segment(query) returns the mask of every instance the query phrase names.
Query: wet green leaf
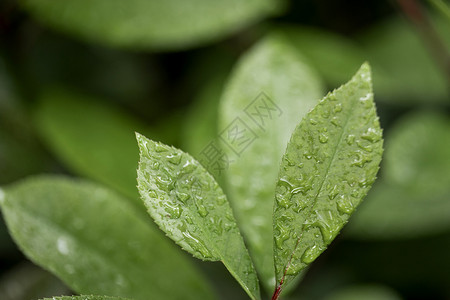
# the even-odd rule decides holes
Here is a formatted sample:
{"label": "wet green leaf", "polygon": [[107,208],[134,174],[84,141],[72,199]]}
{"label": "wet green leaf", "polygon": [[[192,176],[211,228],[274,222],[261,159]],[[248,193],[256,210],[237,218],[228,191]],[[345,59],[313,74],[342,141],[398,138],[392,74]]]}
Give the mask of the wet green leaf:
{"label": "wet green leaf", "polygon": [[386,139],[386,150],[382,170],[383,180],[377,183],[369,194],[368,199],[356,214],[349,227],[347,232],[349,236],[364,239],[390,239],[408,238],[438,233],[450,230],[450,202],[448,196],[450,192],[450,121],[447,115],[435,112],[414,112],[401,119],[392,129]]}
{"label": "wet green leaf", "polygon": [[55,274],[76,292],[88,294],[107,294],[145,300],[150,298],[173,299],[212,299],[212,295],[204,279],[181,253],[171,245],[157,229],[153,229],[125,200],[110,190],[88,182],[53,176],[44,176],[25,180],[5,188],[0,201],[7,225],[15,241],[30,259]]}
{"label": "wet green leaf", "polygon": [[79,174],[101,182],[122,193],[141,205],[136,187],[135,174],[138,158],[138,151],[135,144],[134,131],[141,130],[148,132],[143,124],[137,121],[110,103],[105,103],[98,99],[62,90],[52,90],[42,95],[36,114],[36,124],[42,136],[52,150],[70,169]]}
{"label": "wet green leaf", "polygon": [[176,0],[157,1],[153,0],[129,0],[125,2],[114,0],[69,0],[63,1],[41,0],[22,0],[22,4],[25,9],[41,21],[53,27],[90,41],[104,43],[110,45],[137,48],[148,48],[162,50],[187,48],[221,38],[270,15],[278,13],[284,6],[284,1],[266,0],[250,0],[246,1],[232,0],[219,0],[215,1],[197,0],[182,1]]}
{"label": "wet green leaf", "polygon": [[382,135],[373,99],[369,64],[364,64],[355,76],[346,84],[329,94],[310,112],[305,116],[293,133],[282,160],[275,196],[276,200],[274,208],[274,244],[276,277],[281,290],[302,270],[317,258],[334,239],[374,182],[382,154]]}
{"label": "wet green leaf", "polygon": [[220,138],[229,163],[223,166],[228,194],[248,244],[252,256],[265,288],[271,292],[275,285],[273,261],[273,250],[271,246],[273,237],[272,229],[273,200],[280,161],[292,131],[301,119],[318,101],[323,96],[321,83],[314,71],[305,63],[303,57],[285,40],[277,36],[270,36],[258,44],[243,57],[231,75],[222,98],[220,108]]}
{"label": "wet green leaf", "polygon": [[79,296],[70,296],[56,297],[41,299],[44,300],[129,300],[131,299],[125,298],[114,297],[106,296],[100,296],[86,295],[83,295]]}
{"label": "wet green leaf", "polygon": [[242,239],[230,206],[220,187],[211,175],[194,159],[189,155],[175,148],[148,139],[137,133],[137,138],[140,150],[140,159],[138,173],[138,189],[150,215],[165,233],[185,250],[197,258],[210,261],[222,261],[227,268],[252,299],[260,299],[258,280],[252,262]]}

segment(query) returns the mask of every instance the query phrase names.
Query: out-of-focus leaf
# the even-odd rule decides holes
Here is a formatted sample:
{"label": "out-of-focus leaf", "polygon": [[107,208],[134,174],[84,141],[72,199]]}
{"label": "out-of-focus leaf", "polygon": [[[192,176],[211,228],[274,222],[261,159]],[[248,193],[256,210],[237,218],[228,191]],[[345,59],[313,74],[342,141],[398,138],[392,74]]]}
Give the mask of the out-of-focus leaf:
{"label": "out-of-focus leaf", "polygon": [[5,300],[35,299],[45,297],[49,297],[55,295],[67,295],[69,292],[68,288],[57,278],[48,272],[32,264],[27,262],[13,268],[12,270],[5,272],[0,281],[0,299]]}
{"label": "out-of-focus leaf", "polygon": [[125,2],[114,0],[99,0],[95,1],[79,0],[54,1],[50,0],[21,0],[22,5],[25,9],[41,21],[55,28],[94,42],[100,42],[110,45],[137,48],[148,48],[161,50],[188,48],[223,37],[273,14],[279,13],[284,6],[284,1],[266,0],[231,1],[219,0],[215,1],[195,0],[184,1],[176,0],[157,1],[153,0],[129,0]]}
{"label": "out-of-focus leaf", "polygon": [[41,299],[44,300],[131,300],[127,298],[112,297],[106,296],[80,295],[82,296],[70,296],[56,297]]}
{"label": "out-of-focus leaf", "polygon": [[356,285],[338,289],[324,299],[325,300],[380,300],[401,300],[402,298],[395,291],[388,287],[381,285]]}
{"label": "out-of-focus leaf", "polygon": [[27,256],[40,265],[54,273],[76,292],[88,294],[107,294],[145,300],[150,298],[171,299],[211,299],[212,295],[204,279],[181,253],[170,244],[157,230],[152,228],[125,200],[112,191],[92,183],[59,177],[44,176],[25,180],[6,188],[0,202],[7,225],[14,239]]}
{"label": "out-of-focus leaf", "polygon": [[[314,71],[305,63],[303,57],[283,38],[275,35],[267,38],[250,50],[240,61],[231,75],[220,104],[219,135],[225,155],[216,157],[216,165],[224,170],[227,184],[227,191],[245,237],[248,242],[249,249],[266,290],[271,292],[275,285],[272,242],[272,220],[275,185],[282,155],[292,131],[305,114],[314,106],[323,95],[321,83]],[[214,149],[205,148],[206,154],[212,154]]]}
{"label": "out-of-focus leaf", "polygon": [[408,115],[396,123],[389,134],[386,146],[385,159],[383,165],[383,171],[384,179],[394,186],[408,188],[423,194],[436,192],[444,190],[449,190],[450,184],[450,118],[446,115],[435,112],[425,112],[421,111]]}
{"label": "out-of-focus leaf", "polygon": [[369,195],[367,200],[356,214],[348,229],[348,235],[366,239],[378,239],[407,238],[438,233],[450,229],[450,203],[449,199],[450,189],[450,121],[447,116],[434,112],[416,112],[407,116],[398,122],[387,137],[385,158],[382,169],[383,180],[377,184]]}
{"label": "out-of-focus leaf", "polygon": [[44,139],[57,156],[70,168],[79,174],[93,179],[108,185],[134,200],[141,206],[136,187],[135,172],[138,160],[138,150],[135,144],[134,131],[141,130],[148,133],[144,125],[110,104],[103,103],[97,99],[61,90],[53,90],[43,95],[36,111],[36,123]]}
{"label": "out-of-focus leaf", "polygon": [[319,256],[337,235],[366,194],[375,180],[382,154],[382,135],[373,99],[369,64],[364,64],[355,76],[346,84],[329,94],[310,112],[306,115],[294,131],[283,158],[276,188],[273,220],[275,265],[278,287],[276,293],[280,292],[302,270]]}
{"label": "out-of-focus leaf", "polygon": [[[447,102],[450,98],[448,86],[448,78],[433,59],[432,54],[424,43],[419,34],[409,22],[403,18],[396,17],[377,25],[373,29],[362,36],[361,41],[367,54],[367,58],[373,67],[373,76],[374,88],[380,100],[406,104],[421,102],[427,103],[434,102]],[[445,20],[435,17],[433,21],[445,44],[450,48],[450,27]]]}
{"label": "out-of-focus leaf", "polygon": [[296,49],[307,57],[309,63],[319,72],[321,76],[330,87],[335,88],[339,86],[344,82],[358,70],[362,62],[367,60],[363,50],[351,40],[339,35],[316,28],[312,28],[290,25],[282,25],[276,29],[288,39],[296,48]]}
{"label": "out-of-focus leaf", "polygon": [[138,173],[138,187],[140,194],[149,213],[164,232],[185,250],[197,258],[210,261],[222,261],[227,268],[252,299],[260,299],[259,286],[257,276],[241,235],[226,197],[213,177],[203,168],[199,162],[186,153],[174,148],[148,139],[137,133],[137,139],[140,151],[140,159]]}

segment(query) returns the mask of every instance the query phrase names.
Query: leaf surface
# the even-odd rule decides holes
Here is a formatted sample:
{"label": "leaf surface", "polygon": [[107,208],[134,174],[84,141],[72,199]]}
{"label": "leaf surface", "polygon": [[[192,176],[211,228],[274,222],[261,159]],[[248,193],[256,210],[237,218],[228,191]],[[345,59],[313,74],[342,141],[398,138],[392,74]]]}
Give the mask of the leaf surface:
{"label": "leaf surface", "polygon": [[346,84],[329,94],[310,112],[305,116],[293,133],[282,160],[279,176],[276,188],[273,224],[274,228],[274,247],[276,275],[279,293],[302,270],[317,258],[334,239],[374,182],[382,154],[382,135],[374,103],[371,82],[370,68],[368,64],[364,64],[355,76]]}
{"label": "leaf surface", "polygon": [[212,299],[213,297],[204,279],[178,249],[173,247],[156,228],[150,227],[145,218],[141,217],[127,201],[110,190],[88,182],[53,176],[43,176],[25,180],[7,187],[0,198],[2,210],[9,229],[15,241],[30,259],[55,274],[76,292],[87,294],[107,294],[145,300],[153,298],[168,299]]}
{"label": "leaf surface", "polygon": [[219,125],[220,131],[218,135],[229,163],[223,166],[227,190],[241,228],[248,243],[249,249],[265,288],[271,292],[275,284],[273,261],[273,250],[271,246],[273,237],[272,229],[273,200],[280,161],[292,131],[301,119],[318,101],[323,95],[322,85],[316,74],[305,62],[299,51],[294,48],[285,40],[277,35],[272,35],[262,41],[243,56],[230,77],[221,100]]}
{"label": "leaf surface", "polygon": [[150,140],[137,133],[137,138],[140,151],[140,159],[138,173],[138,189],[150,215],[165,233],[185,250],[197,258],[210,261],[222,261],[227,268],[252,299],[260,299],[258,281],[252,262],[242,239],[230,206],[220,187],[211,175],[194,158],[178,149]]}
{"label": "leaf surface", "polygon": [[129,0],[125,2],[117,0],[69,0],[63,1],[41,0],[23,0],[21,2],[24,8],[44,23],[61,30],[90,41],[99,42],[115,46],[122,46],[136,48],[149,48],[162,50],[187,48],[223,37],[264,18],[279,12],[284,6],[283,1],[267,0],[249,0],[245,1],[231,0],[218,0],[214,1],[200,0],[191,0],[187,1],[175,0],[158,1],[154,0]]}

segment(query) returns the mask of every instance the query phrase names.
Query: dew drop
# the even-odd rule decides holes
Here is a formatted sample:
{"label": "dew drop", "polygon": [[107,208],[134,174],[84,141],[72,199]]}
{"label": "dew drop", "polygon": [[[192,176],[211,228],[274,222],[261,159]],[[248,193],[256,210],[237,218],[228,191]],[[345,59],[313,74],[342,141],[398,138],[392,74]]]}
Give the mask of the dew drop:
{"label": "dew drop", "polygon": [[346,141],[349,146],[353,145],[353,144],[355,140],[355,136],[352,134],[351,134],[347,136]]}
{"label": "dew drop", "polygon": [[70,252],[70,251],[69,247],[68,242],[65,238],[61,237],[60,236],[57,240],[57,249],[60,253],[64,255],[68,255]]}
{"label": "dew drop", "polygon": [[319,139],[320,143],[327,143],[328,139],[328,136],[325,134],[323,133],[319,135]]}
{"label": "dew drop", "polygon": [[380,132],[373,128],[368,128],[368,130],[364,133],[361,136],[361,138],[371,142],[373,143],[378,141],[381,139],[381,135]]}
{"label": "dew drop", "polygon": [[323,240],[325,244],[329,244],[334,238],[338,233],[340,229],[338,220],[337,219],[333,214],[333,212],[329,210],[323,211],[318,211],[316,210],[315,212],[318,218],[317,223],[314,223],[314,225],[318,226],[322,234]]}
{"label": "dew drop", "polygon": [[334,185],[332,189],[330,191],[328,195],[328,197],[330,200],[334,200],[336,197],[338,193],[338,189],[337,185]]}
{"label": "dew drop", "polygon": [[160,163],[156,161],[152,161],[150,166],[152,170],[158,170],[160,166]]}
{"label": "dew drop", "polygon": [[206,208],[203,204],[197,202],[196,204],[197,206],[197,210],[200,216],[202,217],[206,217],[209,213]]}
{"label": "dew drop", "polygon": [[159,143],[156,143],[154,147],[154,150],[159,153],[168,151],[167,147]]}
{"label": "dew drop", "polygon": [[310,118],[309,120],[310,124],[315,125],[319,124],[318,123],[318,121],[314,119]]}
{"label": "dew drop", "polygon": [[330,116],[330,112],[327,110],[323,110],[321,113],[321,115],[323,118],[328,119]]}
{"label": "dew drop", "polygon": [[196,237],[191,233],[187,231],[186,231],[181,234],[185,237],[187,243],[190,245],[193,250],[201,254],[201,256],[205,257],[206,258],[213,258],[213,256],[211,253],[203,243],[201,240]]}
{"label": "dew drop", "polygon": [[181,154],[179,153],[174,153],[172,154],[166,156],[166,157],[169,162],[176,165],[179,165],[181,161]]}
{"label": "dew drop", "polygon": [[155,182],[158,187],[159,188],[164,191],[168,192],[174,188],[174,183],[172,179],[169,176],[159,175],[155,177]]}
{"label": "dew drop", "polygon": [[295,276],[296,275],[300,272],[302,268],[302,264],[297,262],[293,260],[292,260],[289,265],[287,269],[286,270],[286,274],[291,276]]}
{"label": "dew drop", "polygon": [[177,219],[181,216],[182,210],[182,208],[181,207],[177,205],[173,205],[167,202],[167,201],[165,202],[164,203],[164,207],[165,211],[169,214],[171,218],[176,219]]}
{"label": "dew drop", "polygon": [[177,191],[176,193],[177,199],[183,203],[186,203],[187,201],[190,197],[190,195],[189,194]]}
{"label": "dew drop", "polygon": [[339,127],[340,125],[339,119],[337,117],[333,117],[330,122],[335,126]]}
{"label": "dew drop", "polygon": [[306,249],[301,258],[301,261],[306,264],[310,264],[311,263],[322,253],[324,249],[318,245],[316,244],[314,244],[314,245]]}
{"label": "dew drop", "polygon": [[357,140],[356,142],[359,148],[367,152],[371,153],[373,150],[372,146],[370,145],[365,145],[362,140]]}
{"label": "dew drop", "polygon": [[350,214],[354,211],[354,207],[352,201],[351,201],[343,196],[342,196],[338,199],[337,204],[337,208],[340,213],[345,214]]}

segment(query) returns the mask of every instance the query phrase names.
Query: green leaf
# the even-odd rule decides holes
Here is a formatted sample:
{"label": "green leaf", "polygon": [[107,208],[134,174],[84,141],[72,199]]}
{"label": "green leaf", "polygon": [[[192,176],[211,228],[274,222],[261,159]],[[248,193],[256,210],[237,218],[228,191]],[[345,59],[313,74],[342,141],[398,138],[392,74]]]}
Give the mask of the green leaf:
{"label": "green leaf", "polygon": [[252,299],[260,299],[258,280],[251,260],[243,241],[226,197],[213,177],[194,159],[189,155],[175,148],[150,140],[139,134],[136,134],[140,150],[140,159],[138,173],[138,189],[150,215],[165,233],[185,250],[197,258],[210,261],[222,261],[227,268]]}
{"label": "green leaf", "polygon": [[373,100],[370,69],[369,64],[364,64],[355,76],[346,84],[329,94],[310,112],[305,116],[293,133],[282,160],[279,176],[276,188],[274,212],[274,244],[276,277],[279,285],[277,291],[279,292],[302,270],[318,257],[334,239],[374,182],[382,154],[382,135]]}
{"label": "green leaf", "polygon": [[55,274],[76,292],[88,294],[107,294],[145,300],[153,298],[170,299],[212,299],[211,292],[204,279],[186,259],[179,250],[174,248],[157,229],[153,229],[125,200],[110,190],[88,182],[53,176],[43,176],[22,181],[6,188],[0,202],[7,225],[15,241],[30,259]]}
{"label": "green leaf", "polygon": [[143,129],[145,126],[109,103],[105,103],[97,99],[79,94],[61,90],[51,90],[41,96],[40,102],[36,112],[36,124],[42,136],[52,150],[70,169],[79,174],[98,181],[107,185],[135,201],[141,206],[136,188],[135,177],[135,171],[138,159],[138,151],[135,146],[134,131]]}
{"label": "green leaf", "polygon": [[356,214],[347,231],[350,237],[357,237],[363,239],[397,239],[423,236],[448,231],[450,227],[449,211],[450,207],[449,195],[450,191],[450,121],[447,115],[435,112],[414,112],[401,119],[391,130],[386,140],[386,150],[382,170],[383,180],[377,184],[368,196],[368,200]]}
{"label": "green leaf", "polygon": [[152,0],[129,0],[125,2],[117,0],[69,0],[63,1],[41,0],[22,0],[22,4],[25,9],[41,21],[53,27],[90,41],[104,43],[110,45],[137,48],[149,48],[161,50],[170,49],[182,49],[191,47],[221,38],[271,15],[278,13],[284,6],[284,1],[266,0],[250,0],[246,1],[232,0],[218,0],[214,1],[200,0],[191,0],[187,1],[173,0],[160,1]]}
{"label": "green leaf", "polygon": [[272,229],[273,200],[280,161],[292,131],[301,119],[318,101],[323,96],[321,83],[317,76],[305,62],[302,56],[285,40],[275,34],[263,40],[242,57],[231,76],[221,100],[219,126],[221,132],[219,136],[223,143],[223,148],[230,163],[224,167],[227,190],[241,228],[248,243],[249,249],[265,288],[271,292],[275,284],[273,261],[273,250],[271,246],[273,237]]}
{"label": "green leaf", "polygon": [[56,297],[41,299],[44,300],[131,300],[127,298],[112,297],[106,296],[80,295],[82,296],[70,296]]}

